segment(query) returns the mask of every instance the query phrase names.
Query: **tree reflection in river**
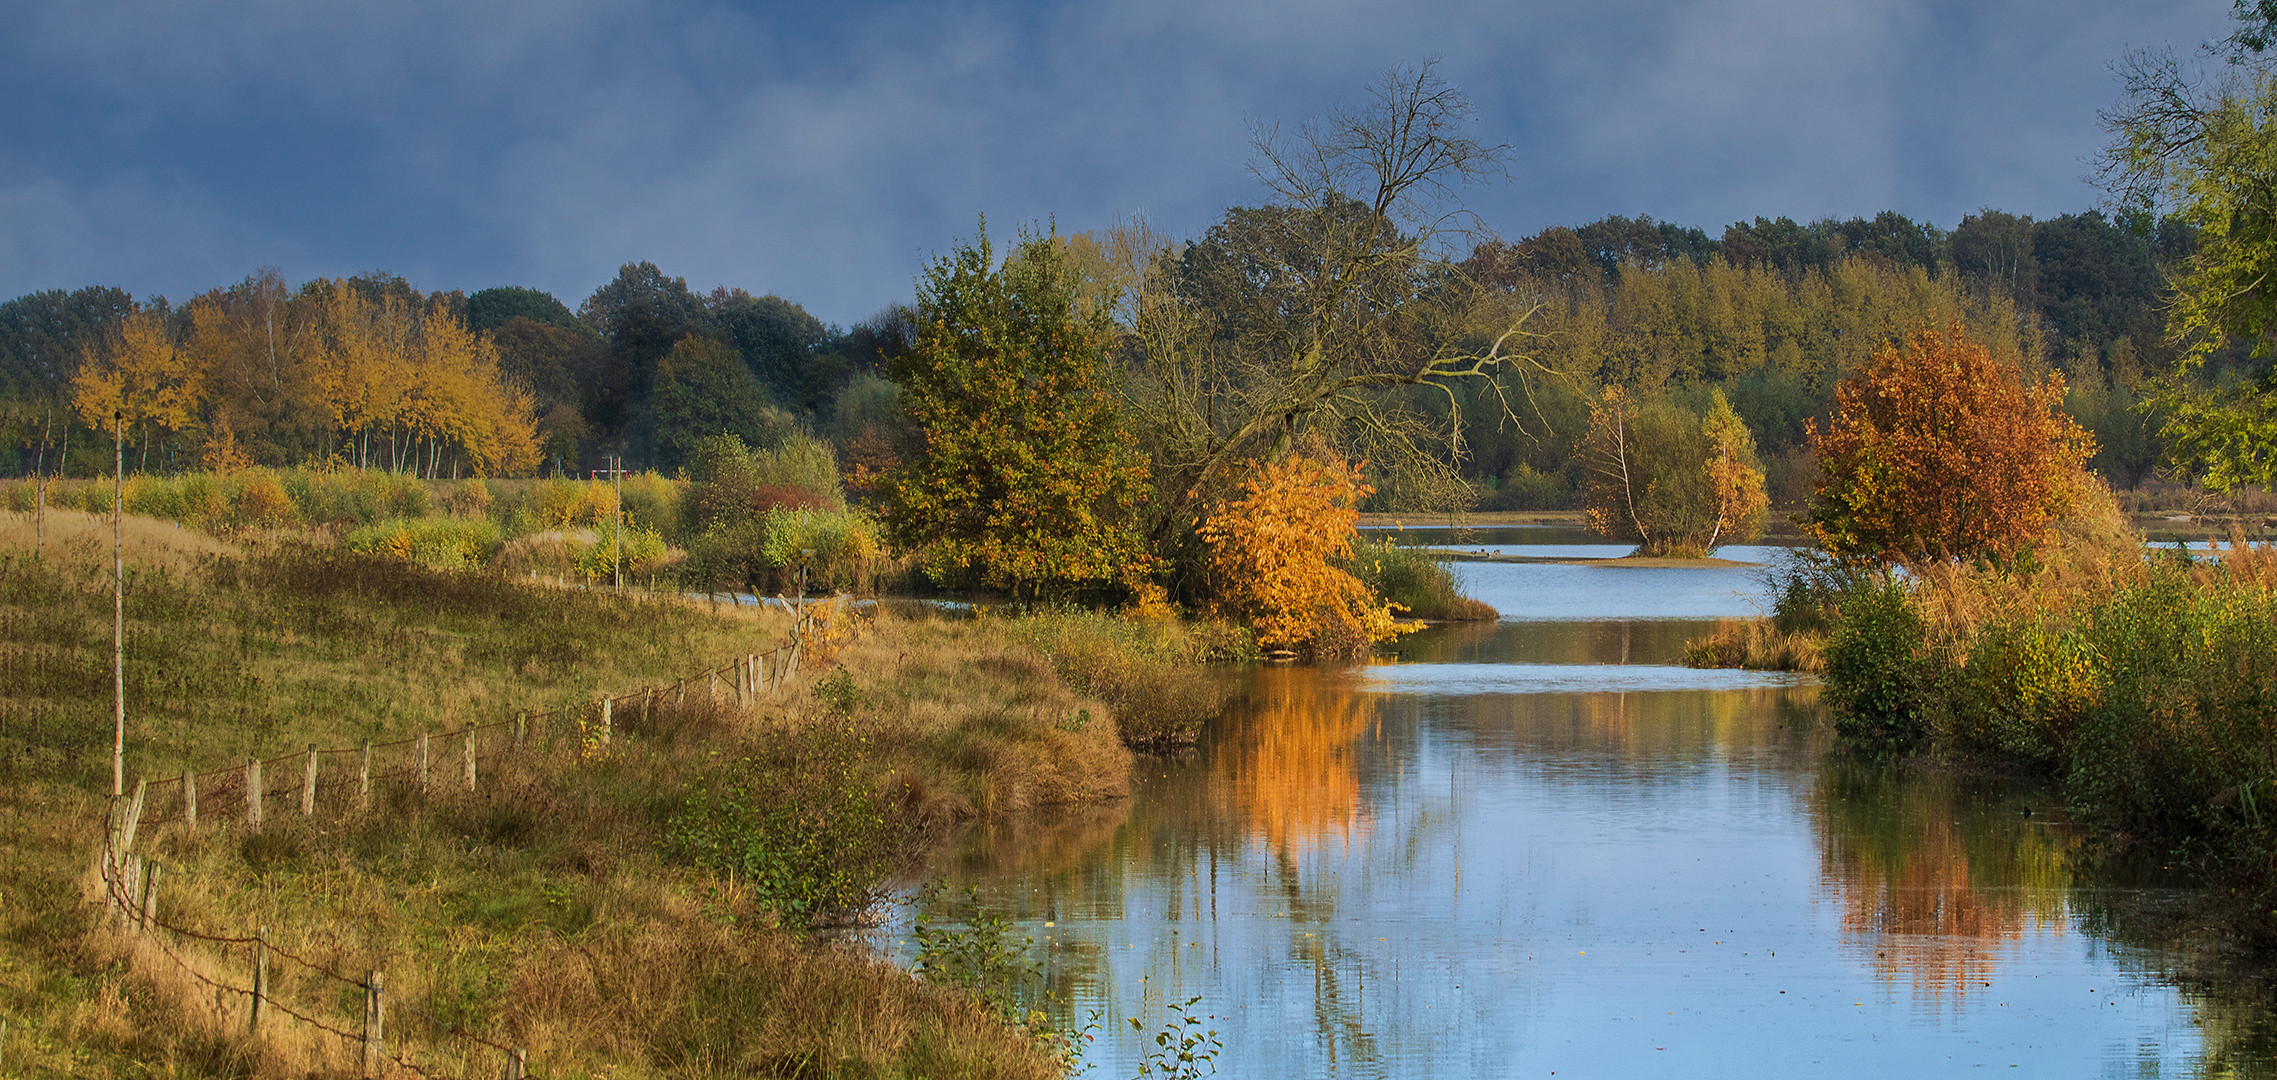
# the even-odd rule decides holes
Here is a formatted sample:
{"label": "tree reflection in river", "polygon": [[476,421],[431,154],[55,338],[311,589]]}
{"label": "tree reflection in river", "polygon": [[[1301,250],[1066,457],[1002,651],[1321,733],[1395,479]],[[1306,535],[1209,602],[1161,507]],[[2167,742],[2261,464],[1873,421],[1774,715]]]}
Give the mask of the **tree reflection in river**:
{"label": "tree reflection in river", "polygon": [[1989,983],[2003,951],[2030,932],[2065,933],[2077,835],[2068,826],[2022,815],[2025,798],[2005,801],[1989,797],[1988,786],[1949,774],[1910,772],[1837,754],[1823,762],[1812,809],[1820,825],[1824,882],[1840,905],[1844,936],[1855,949],[1871,951],[1872,968],[1885,979],[1909,975],[1917,1002],[1954,1001]]}
{"label": "tree reflection in river", "polygon": [[1212,749],[1210,794],[1221,804],[1221,817],[1243,822],[1248,838],[1262,843],[1282,859],[1294,859],[1330,839],[1348,845],[1366,825],[1361,799],[1358,759],[1360,741],[1379,721],[1380,696],[1356,692],[1349,679],[1314,669],[1283,668],[1256,672],[1238,725]]}

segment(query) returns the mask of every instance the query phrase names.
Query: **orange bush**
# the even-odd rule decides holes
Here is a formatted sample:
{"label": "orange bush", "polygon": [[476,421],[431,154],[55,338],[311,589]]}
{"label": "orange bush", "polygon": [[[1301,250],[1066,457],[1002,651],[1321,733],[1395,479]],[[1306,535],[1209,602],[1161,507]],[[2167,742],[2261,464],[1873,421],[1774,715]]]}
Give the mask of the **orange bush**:
{"label": "orange bush", "polygon": [[1259,469],[1255,478],[1240,485],[1239,495],[1223,502],[1199,531],[1211,550],[1210,566],[1218,580],[1218,606],[1222,614],[1246,621],[1256,631],[1260,646],[1269,649],[1309,650],[1319,655],[1362,656],[1371,645],[1420,627],[1402,622],[1357,578],[1330,563],[1331,558],[1348,556],[1356,533],[1357,503],[1373,490],[1361,482],[1359,468],[1339,460],[1320,461],[1294,456]]}
{"label": "orange bush", "polygon": [[1956,323],[1942,332],[1922,326],[1909,333],[1902,348],[1884,344],[1867,367],[1836,387],[1837,411],[1823,434],[1813,425],[1810,438],[1823,470],[1805,528],[1835,554],[1917,563],[1983,557],[2003,562],[2035,546],[2051,522],[2064,514],[2082,489],[2084,463],[2094,451],[2093,438],[2063,413],[2064,382],[2053,372],[2035,386],[1998,361]]}

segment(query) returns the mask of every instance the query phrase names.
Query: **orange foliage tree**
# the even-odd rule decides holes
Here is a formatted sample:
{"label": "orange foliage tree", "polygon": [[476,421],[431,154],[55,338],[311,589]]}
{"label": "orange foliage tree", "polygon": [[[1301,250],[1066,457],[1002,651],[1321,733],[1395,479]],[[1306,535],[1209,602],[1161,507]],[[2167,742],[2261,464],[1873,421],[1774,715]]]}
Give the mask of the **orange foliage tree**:
{"label": "orange foliage tree", "polygon": [[1417,623],[1402,623],[1362,582],[1329,560],[1350,555],[1360,500],[1371,492],[1358,467],[1342,461],[1293,456],[1263,467],[1218,507],[1198,531],[1209,547],[1221,613],[1246,621],[1257,633],[1260,645],[1269,649],[1309,650],[1319,656],[1363,656],[1370,645],[1421,627]]}
{"label": "orange foliage tree", "polygon": [[2053,372],[2035,386],[1998,361],[1956,323],[1943,331],[1917,326],[1901,346],[1883,345],[1865,369],[1837,385],[1835,414],[1823,433],[1813,424],[1810,437],[1822,470],[1805,528],[1832,552],[1846,556],[1912,562],[1983,558],[2004,561],[2031,549],[2052,521],[2067,511],[2085,479],[2083,465],[2093,452],[2093,438],[2061,410],[2066,387]]}

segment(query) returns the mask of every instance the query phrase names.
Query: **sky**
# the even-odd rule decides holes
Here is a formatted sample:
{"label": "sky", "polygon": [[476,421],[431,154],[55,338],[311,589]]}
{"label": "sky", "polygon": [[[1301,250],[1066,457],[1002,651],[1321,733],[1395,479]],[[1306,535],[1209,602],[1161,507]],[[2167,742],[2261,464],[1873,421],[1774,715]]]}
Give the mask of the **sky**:
{"label": "sky", "polygon": [[2093,208],[2100,195],[2087,180],[2118,85],[2110,66],[2133,48],[2191,53],[2229,31],[2230,0],[1270,0],[752,4],[623,0],[400,0],[319,4],[278,0],[0,2],[0,190],[0,296],[97,283],[181,299],[273,265],[292,281],[384,269],[429,290],[518,285],[548,290],[573,308],[628,261],[648,260],[702,292],[721,284],[784,296],[841,325],[911,298],[920,269],[987,221],[995,237],[1032,222],[1077,232],[1140,216],[1171,236],[1196,236],[1229,207],[1263,202],[1250,139],[1258,125],[1292,126],[1362,102],[1365,88],[1390,67],[1429,60],[1476,104],[1475,138],[1510,146],[1510,179],[1463,192],[1479,223],[1508,238],[1624,213],[1708,228],[1760,216],[1847,217],[1890,209],[1949,228],[1983,206],[2043,217]]}

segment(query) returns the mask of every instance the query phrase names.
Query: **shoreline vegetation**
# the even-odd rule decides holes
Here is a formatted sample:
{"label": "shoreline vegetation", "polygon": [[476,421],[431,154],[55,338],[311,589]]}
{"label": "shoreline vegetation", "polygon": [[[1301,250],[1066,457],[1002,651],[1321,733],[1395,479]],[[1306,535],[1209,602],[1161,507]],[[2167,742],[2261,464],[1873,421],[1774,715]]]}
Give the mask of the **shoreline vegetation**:
{"label": "shoreline vegetation", "polygon": [[2211,970],[2267,962],[2277,951],[2277,775],[2277,735],[2267,727],[2269,687],[2277,686],[2277,546],[2235,527],[2208,552],[2163,548],[2147,539],[2107,493],[2094,490],[2073,513],[2055,523],[2022,564],[1935,562],[1903,573],[1806,554],[1773,571],[1774,614],[1724,623],[1686,648],[1690,666],[1813,672],[1825,679],[1838,733],[1852,753],[1887,758],[1911,768],[1990,767],[2047,777],[2079,823],[2094,830],[2098,857],[2120,865],[2147,860],[2186,872],[2206,886],[2159,920],[2191,943],[2192,964]]}
{"label": "shoreline vegetation", "polygon": [[[527,1047],[549,1076],[610,1068],[623,1076],[802,1071],[891,1076],[1053,1076],[1060,1068],[1049,1033],[1010,1024],[966,993],[807,937],[805,927],[849,917],[928,840],[965,819],[1125,797],[1133,749],[1185,746],[1231,691],[1220,661],[1254,655],[1244,636],[1221,624],[1045,609],[961,619],[879,613],[825,629],[791,685],[748,708],[688,701],[637,724],[622,712],[613,744],[489,770],[475,793],[383,792],[371,814],[275,809],[257,832],[235,822],[150,828],[140,847],[168,869],[158,907],[168,922],[239,934],[264,926],[277,947],[345,971],[386,969],[390,997],[480,1035]],[[642,592],[568,588],[490,570],[445,570],[300,534],[242,528],[219,538],[149,517],[126,517],[129,776],[160,778],[262,755],[441,731],[648,683],[779,644],[791,621],[781,612]],[[0,845],[1,996],[10,1008],[10,1069],[109,1073],[156,1061],[193,1073],[286,1077],[348,1066],[326,1037],[272,1024],[258,1041],[216,1018],[209,994],[95,916],[86,864],[100,837],[110,721],[110,520],[51,507],[43,525],[20,513],[0,521],[0,662],[11,691],[0,707]]]}

